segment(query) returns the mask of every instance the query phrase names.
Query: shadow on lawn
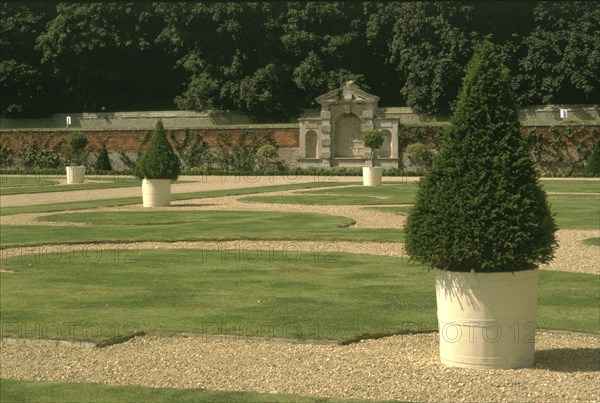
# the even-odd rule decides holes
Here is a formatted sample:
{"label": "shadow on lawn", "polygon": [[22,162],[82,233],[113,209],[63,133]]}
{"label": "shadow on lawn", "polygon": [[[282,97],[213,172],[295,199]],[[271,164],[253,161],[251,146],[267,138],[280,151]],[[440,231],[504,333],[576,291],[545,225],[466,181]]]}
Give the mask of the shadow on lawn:
{"label": "shadow on lawn", "polygon": [[535,352],[535,368],[545,369],[558,372],[595,372],[600,371],[600,348],[559,348],[557,349],[540,350]]}

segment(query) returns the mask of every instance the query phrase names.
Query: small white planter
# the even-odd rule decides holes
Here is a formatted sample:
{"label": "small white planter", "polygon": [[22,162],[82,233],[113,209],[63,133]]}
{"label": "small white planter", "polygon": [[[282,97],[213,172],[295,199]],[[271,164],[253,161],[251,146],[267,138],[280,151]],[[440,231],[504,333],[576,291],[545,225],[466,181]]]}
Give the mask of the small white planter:
{"label": "small white planter", "polygon": [[382,167],[362,167],[363,175],[363,186],[381,186],[382,180]]}
{"label": "small white planter", "polygon": [[534,363],[538,280],[539,274],[537,269],[510,273],[464,273],[436,270],[436,295],[440,345],[440,358],[442,363],[448,366],[457,367],[489,369],[506,369],[531,367]]}
{"label": "small white planter", "polygon": [[142,185],[143,207],[162,207],[170,205],[171,193],[171,180],[167,179],[143,179]]}
{"label": "small white planter", "polygon": [[66,168],[67,184],[71,184],[84,183],[85,175],[85,166],[67,166]]}

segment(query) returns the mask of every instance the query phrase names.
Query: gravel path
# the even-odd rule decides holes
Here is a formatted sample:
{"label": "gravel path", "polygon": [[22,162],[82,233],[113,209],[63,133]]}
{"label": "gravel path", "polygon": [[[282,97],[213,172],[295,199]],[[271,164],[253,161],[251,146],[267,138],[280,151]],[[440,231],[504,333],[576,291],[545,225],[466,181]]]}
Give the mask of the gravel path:
{"label": "gravel path", "polygon": [[[93,382],[120,385],[137,385],[151,387],[204,388],[212,390],[244,390],[271,393],[284,393],[320,397],[452,402],[498,401],[517,402],[554,402],[573,401],[600,402],[600,336],[555,332],[538,332],[536,336],[536,363],[533,368],[517,370],[474,370],[446,368],[439,363],[437,334],[402,335],[342,346],[315,343],[306,344],[268,340],[190,337],[137,337],[125,343],[100,349],[46,344],[40,341],[14,342],[4,339],[0,345],[0,374],[2,378],[75,382]],[[277,248],[332,252],[366,253],[390,256],[403,256],[403,243],[365,242],[229,241],[225,242],[147,242],[123,244],[72,245],[69,249],[154,248],[237,248],[268,249]],[[352,217],[358,228],[400,228],[404,223],[403,215],[373,210],[366,206],[304,206],[239,202],[239,196],[174,202],[171,209],[312,212]],[[600,231],[582,230],[560,230],[557,234],[560,244],[555,260],[541,269],[600,274],[600,248],[581,244],[582,239],[600,236]],[[98,197],[96,191],[37,194],[32,204],[88,199]],[[182,192],[253,186],[257,183],[237,183],[233,183],[182,184],[178,190]],[[39,225],[44,214],[24,214],[0,218],[0,224]],[[65,245],[8,249],[2,251],[2,258],[20,253],[61,252]],[[103,198],[124,197],[130,192],[139,193],[139,189],[100,190]],[[3,197],[0,202],[16,203],[19,195]],[[122,206],[103,210],[136,210],[140,206]]]}
{"label": "gravel path", "polygon": [[149,387],[202,388],[213,390],[241,390],[302,395],[320,397],[449,402],[572,402],[576,401],[597,402],[600,398],[599,336],[538,332],[537,337],[536,365],[532,368],[516,370],[474,370],[446,368],[438,362],[437,334],[425,334],[396,336],[344,346],[251,340],[139,337],[122,344],[101,349],[34,344],[1,344],[2,376],[6,378],[70,382],[92,382],[119,385],[137,385]]}

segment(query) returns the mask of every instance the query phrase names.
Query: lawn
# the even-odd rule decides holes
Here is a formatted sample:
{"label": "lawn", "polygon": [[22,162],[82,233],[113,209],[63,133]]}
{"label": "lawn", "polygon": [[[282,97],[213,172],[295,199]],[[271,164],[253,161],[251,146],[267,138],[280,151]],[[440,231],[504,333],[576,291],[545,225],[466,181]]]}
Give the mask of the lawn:
{"label": "lawn", "polygon": [[297,402],[301,403],[318,402],[357,402],[360,400],[346,400],[304,397],[293,395],[265,394],[250,392],[216,392],[199,389],[151,388],[128,386],[116,386],[86,383],[75,383],[41,382],[0,379],[0,388],[3,402],[27,402],[44,403],[67,402],[163,402],[167,403],[178,402],[210,403],[259,402]]}
{"label": "lawn", "polygon": [[[35,193],[57,192],[81,190],[119,188],[141,186],[141,181],[137,179],[120,177],[122,178],[102,179],[96,182],[89,182],[81,184],[65,184],[61,185],[54,183],[44,183],[46,182],[52,182],[48,180],[37,180],[43,183],[36,182],[35,177],[25,181],[23,185],[14,184],[10,185],[0,184],[0,195],[26,194]],[[22,178],[11,178],[11,183],[19,183]]]}
{"label": "lawn", "polygon": [[556,214],[555,217],[557,224],[561,229],[600,229],[600,195],[549,195],[548,199],[551,205],[552,211]]}
{"label": "lawn", "polygon": [[370,229],[349,227],[355,222],[350,218],[308,213],[258,212],[244,211],[121,211],[117,212],[64,213],[45,216],[43,220],[65,223],[69,222],[95,224],[82,226],[2,225],[1,246],[95,242],[174,241],[246,239],[259,240],[360,240],[399,241],[403,239],[403,231],[399,229]]}
{"label": "lawn", "polygon": [[545,179],[540,181],[542,184],[546,192],[563,192],[586,193],[600,193],[600,179],[596,180],[557,180]]}
{"label": "lawn", "polygon": [[28,176],[24,175],[20,176],[14,176],[0,175],[0,191],[4,191],[2,190],[13,187],[43,186],[54,185],[58,183],[58,180],[44,179],[38,176]]}
{"label": "lawn", "polygon": [[242,201],[251,202],[293,204],[320,205],[370,205],[393,204],[408,204],[413,203],[417,188],[417,184],[413,182],[407,183],[389,184],[378,187],[352,186],[346,187],[339,187],[328,189],[321,189],[305,191],[298,191],[295,195],[269,196],[252,196],[243,198]]}
{"label": "lawn", "polygon": [[[425,267],[401,258],[314,251],[303,253],[285,249],[259,251],[243,247],[243,242],[237,250],[112,250],[29,255],[4,260],[4,268],[13,272],[0,272],[2,335],[99,341],[122,335],[135,330],[230,334],[241,336],[279,337],[312,341],[325,340],[342,341],[366,334],[392,333],[408,329],[408,324],[419,324],[421,329],[436,329],[434,277]],[[541,271],[538,316],[538,327],[587,332],[599,332],[600,286],[598,275]]]}
{"label": "lawn", "polygon": [[418,323],[430,329],[436,327],[434,276],[420,265],[398,258],[338,253],[318,250],[302,252],[286,249],[258,250],[246,248],[240,242],[240,248],[231,250],[113,250],[40,254],[5,259],[3,267],[11,272],[0,272],[2,328],[4,335],[20,336],[21,329],[38,327],[40,336],[97,341],[117,336],[115,332],[128,330],[167,331],[265,336],[311,340],[343,340],[363,334],[400,331],[406,323]]}

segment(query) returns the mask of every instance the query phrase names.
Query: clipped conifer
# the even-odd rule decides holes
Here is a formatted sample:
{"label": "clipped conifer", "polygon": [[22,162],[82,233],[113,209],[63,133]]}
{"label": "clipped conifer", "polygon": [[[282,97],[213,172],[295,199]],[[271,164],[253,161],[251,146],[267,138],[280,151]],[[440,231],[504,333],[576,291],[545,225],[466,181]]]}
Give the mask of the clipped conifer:
{"label": "clipped conifer", "polygon": [[144,153],[140,158],[136,167],[136,176],[141,179],[169,179],[176,181],[181,171],[180,162],[172,147],[168,141],[162,121],[160,119],[156,124],[155,130],[152,138]]}
{"label": "clipped conifer", "polygon": [[517,107],[513,99],[508,69],[503,66],[493,44],[487,39],[478,45],[470,62],[449,128],[445,132],[440,151],[427,175],[420,181],[415,204],[407,219],[405,246],[410,256],[437,269],[464,272],[507,272],[531,269],[552,259],[556,243],[555,232],[557,228],[549,207],[546,195],[539,182],[539,175],[528,152],[526,141],[521,133]]}
{"label": "clipped conifer", "polygon": [[98,171],[110,171],[112,170],[112,166],[110,160],[108,151],[105,144],[102,144],[102,146],[99,151],[98,154],[97,158],[94,165],[94,169]]}

